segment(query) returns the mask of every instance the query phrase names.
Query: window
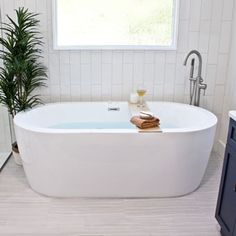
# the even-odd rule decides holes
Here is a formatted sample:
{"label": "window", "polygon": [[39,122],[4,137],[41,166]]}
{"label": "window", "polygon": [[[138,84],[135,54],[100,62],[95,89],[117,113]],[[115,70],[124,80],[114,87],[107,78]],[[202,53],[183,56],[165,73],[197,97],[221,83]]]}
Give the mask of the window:
{"label": "window", "polygon": [[177,31],[178,7],[178,0],[54,0],[54,48],[57,49],[152,49],[171,50],[176,49]]}

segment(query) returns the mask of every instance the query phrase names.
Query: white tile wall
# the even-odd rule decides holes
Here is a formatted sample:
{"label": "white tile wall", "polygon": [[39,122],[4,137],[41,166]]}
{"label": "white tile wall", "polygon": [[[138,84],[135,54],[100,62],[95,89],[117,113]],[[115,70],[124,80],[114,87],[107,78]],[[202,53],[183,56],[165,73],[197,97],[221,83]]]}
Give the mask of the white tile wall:
{"label": "white tile wall", "polygon": [[7,152],[11,149],[11,143],[10,132],[8,116],[7,110],[4,107],[0,106],[0,153]]}
{"label": "white tile wall", "polygon": [[[231,45],[230,50],[230,54],[228,59],[229,63],[227,73],[227,80],[220,80],[222,79],[220,76],[219,81],[226,87],[224,97],[224,101],[222,117],[220,125],[221,126],[219,134],[219,143],[223,145],[218,145],[218,152],[222,154],[223,154],[224,150],[224,146],[226,139],[227,136],[229,119],[228,114],[229,110],[236,110],[236,91],[235,93],[236,87],[236,69],[235,65],[236,61],[236,3],[233,8],[232,5],[232,1],[227,0],[229,1],[226,1],[228,5],[224,7],[224,11],[228,10],[228,14],[224,12],[224,16],[228,21],[228,19],[232,19],[232,15],[233,15],[232,30]],[[223,62],[224,58],[221,58],[221,72],[223,77],[225,73],[225,62]],[[219,88],[219,93],[222,93]],[[232,11],[234,11],[234,14],[232,14]]]}
{"label": "white tile wall", "polygon": [[180,0],[180,12],[178,50],[170,52],[138,50],[140,51],[122,50],[116,51],[112,50],[104,51],[100,50],[92,51],[55,51],[52,47],[52,5],[50,0],[0,0],[1,6],[4,13],[13,14],[13,8],[20,6],[24,6],[29,8],[33,11],[40,12],[41,27],[45,40],[45,57],[44,61],[48,68],[49,79],[47,88],[41,90],[42,96],[45,102],[64,101],[91,100],[127,100],[131,91],[140,83],[144,83],[148,89],[147,98],[151,100],[163,100],[183,102],[187,102],[189,89],[187,77],[189,68],[182,65],[184,57],[190,49],[198,49],[203,55],[203,75],[208,84],[208,89],[206,95],[202,100],[202,105],[208,109],[215,112],[219,119],[222,115],[224,94],[229,52],[229,45],[231,38],[231,30],[234,0]]}
{"label": "white tile wall", "polygon": [[[1,162],[5,161],[6,153],[10,151],[11,149],[11,143],[10,132],[8,114],[7,109],[1,105],[0,106],[0,167],[1,167],[3,163]],[[3,6],[1,1],[0,4],[0,8],[2,14],[2,8]],[[2,61],[0,61],[0,66],[2,66]],[[12,2],[11,4],[13,4]]]}

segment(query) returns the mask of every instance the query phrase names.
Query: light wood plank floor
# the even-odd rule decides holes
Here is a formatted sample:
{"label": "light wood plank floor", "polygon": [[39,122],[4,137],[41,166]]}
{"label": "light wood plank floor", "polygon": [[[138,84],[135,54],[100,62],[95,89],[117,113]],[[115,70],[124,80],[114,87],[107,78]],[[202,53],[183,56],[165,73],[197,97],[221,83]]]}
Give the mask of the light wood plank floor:
{"label": "light wood plank floor", "polygon": [[222,159],[215,154],[213,154],[209,163],[206,174],[200,188],[195,192],[189,195],[178,198],[146,199],[63,199],[49,198],[39,195],[31,190],[28,185],[22,168],[16,165],[12,157],[0,174],[0,236],[10,236],[8,235],[21,236],[25,235],[32,236],[46,235],[97,236],[219,236],[217,225],[214,215],[221,171]]}

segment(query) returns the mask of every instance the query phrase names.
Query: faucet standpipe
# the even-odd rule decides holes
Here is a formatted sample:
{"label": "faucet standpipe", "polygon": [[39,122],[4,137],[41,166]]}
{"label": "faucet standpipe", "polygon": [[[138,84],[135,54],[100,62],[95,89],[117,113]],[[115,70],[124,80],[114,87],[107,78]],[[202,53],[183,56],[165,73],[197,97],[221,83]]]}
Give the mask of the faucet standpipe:
{"label": "faucet standpipe", "polygon": [[190,105],[192,105],[192,100],[193,102],[194,100],[193,105],[198,106],[200,105],[200,102],[201,90],[204,90],[204,94],[205,96],[205,91],[207,87],[207,84],[203,83],[203,78],[201,77],[202,69],[202,57],[200,53],[196,50],[193,50],[189,52],[185,59],[184,64],[186,67],[187,63],[187,62],[190,56],[194,54],[198,57],[199,64],[198,65],[198,73],[196,78],[193,77],[194,73],[194,67],[195,59],[192,59],[191,61],[190,78],[189,76],[190,84]]}

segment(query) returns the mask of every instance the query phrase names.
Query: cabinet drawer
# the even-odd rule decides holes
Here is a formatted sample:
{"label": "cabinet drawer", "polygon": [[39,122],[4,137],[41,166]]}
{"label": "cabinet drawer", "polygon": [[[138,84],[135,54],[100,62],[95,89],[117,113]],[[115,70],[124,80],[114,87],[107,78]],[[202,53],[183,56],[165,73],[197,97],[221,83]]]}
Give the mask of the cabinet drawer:
{"label": "cabinet drawer", "polygon": [[221,226],[222,232],[224,236],[231,236],[235,235],[234,228],[236,217],[236,152],[231,146],[227,145],[225,155],[223,168],[220,187],[216,212],[216,217]]}
{"label": "cabinet drawer", "polygon": [[236,121],[235,121],[232,119],[230,119],[229,129],[228,134],[228,138],[227,143],[232,147],[235,149],[236,149]]}

